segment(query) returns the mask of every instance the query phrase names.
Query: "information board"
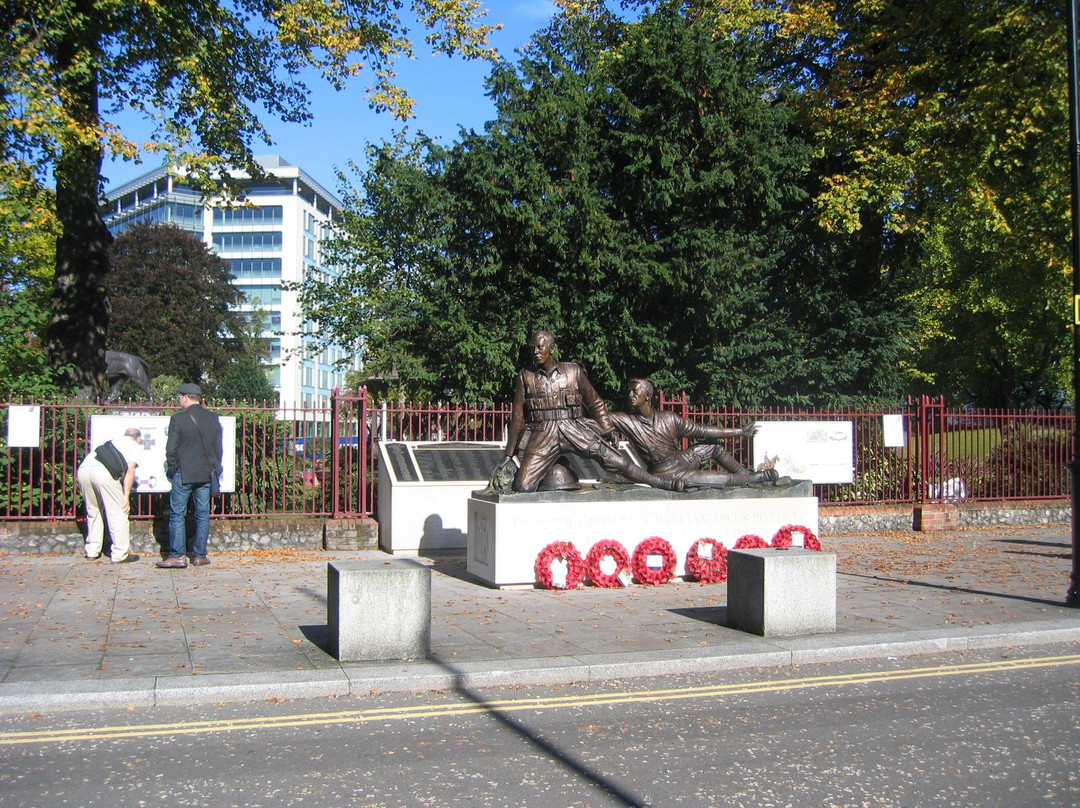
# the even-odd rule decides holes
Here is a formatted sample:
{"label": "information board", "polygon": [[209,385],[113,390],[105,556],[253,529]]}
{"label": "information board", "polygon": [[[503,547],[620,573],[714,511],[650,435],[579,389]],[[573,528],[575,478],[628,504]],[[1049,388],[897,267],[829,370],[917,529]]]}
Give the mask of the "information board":
{"label": "information board", "polygon": [[773,467],[780,475],[798,479],[808,479],[817,484],[840,484],[854,482],[853,421],[759,421],[754,424],[758,430],[753,439],[753,458],[756,469],[775,461]]}
{"label": "information board", "polygon": [[[139,428],[142,434],[142,452],[136,467],[136,492],[141,493],[163,493],[171,491],[171,485],[165,475],[165,452],[170,415],[123,414],[92,415],[90,429],[91,451],[108,440],[124,437],[124,431],[130,427]],[[220,487],[222,494],[235,492],[235,451],[236,420],[235,416],[218,416],[222,429],[223,454]]]}

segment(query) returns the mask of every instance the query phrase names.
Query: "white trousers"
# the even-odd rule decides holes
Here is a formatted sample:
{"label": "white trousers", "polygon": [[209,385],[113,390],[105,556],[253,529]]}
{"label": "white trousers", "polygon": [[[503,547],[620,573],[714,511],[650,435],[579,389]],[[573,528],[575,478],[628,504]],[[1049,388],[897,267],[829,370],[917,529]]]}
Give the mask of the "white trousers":
{"label": "white trousers", "polygon": [[85,543],[85,555],[92,558],[102,552],[105,522],[107,522],[111,541],[111,561],[119,562],[130,553],[130,528],[128,516],[123,509],[124,499],[122,482],[113,478],[104,466],[96,462],[85,462],[79,466],[77,478],[82,494],[87,514],[87,535]]}

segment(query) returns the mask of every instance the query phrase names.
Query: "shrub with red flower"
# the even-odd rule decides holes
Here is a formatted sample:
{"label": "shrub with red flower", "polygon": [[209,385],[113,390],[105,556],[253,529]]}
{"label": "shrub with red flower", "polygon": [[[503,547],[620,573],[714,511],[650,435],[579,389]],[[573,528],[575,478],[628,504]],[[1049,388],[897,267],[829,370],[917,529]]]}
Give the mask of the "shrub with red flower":
{"label": "shrub with red flower", "polygon": [[[571,542],[553,542],[545,547],[538,555],[535,564],[535,571],[538,582],[547,589],[574,589],[584,581],[585,567],[579,552]],[[556,586],[553,578],[552,565],[557,560],[564,560],[567,566],[566,582],[561,586]]]}
{"label": "shrub with red flower", "polygon": [[[585,571],[589,580],[595,586],[605,588],[617,588],[621,586],[620,576],[628,570],[630,566],[629,555],[621,543],[613,540],[601,540],[594,544],[587,554],[585,561]],[[606,573],[601,570],[601,565],[604,560],[610,558],[615,564],[614,572]]]}
{"label": "shrub with red flower", "polygon": [[[724,582],[728,577],[728,566],[727,549],[719,542],[711,538],[702,538],[692,544],[688,552],[685,565],[687,573],[700,582],[709,583]],[[704,548],[710,548],[703,555]]]}
{"label": "shrub with red flower", "polygon": [[[646,585],[657,585],[667,583],[673,576],[677,561],[674,551],[670,543],[659,537],[651,537],[639,543],[634,551],[631,564],[635,579],[639,582]],[[647,563],[650,556],[660,556],[662,560],[662,566],[658,569],[650,568]]]}
{"label": "shrub with red flower", "polygon": [[821,550],[821,545],[817,537],[808,528],[798,525],[787,525],[779,529],[773,537],[771,546],[775,548],[790,547],[792,546],[794,534],[801,534],[803,538],[803,545],[805,549],[819,551]]}
{"label": "shrub with red flower", "polygon": [[767,548],[769,545],[763,538],[755,534],[747,534],[738,538],[733,546],[733,549],[754,549]]}

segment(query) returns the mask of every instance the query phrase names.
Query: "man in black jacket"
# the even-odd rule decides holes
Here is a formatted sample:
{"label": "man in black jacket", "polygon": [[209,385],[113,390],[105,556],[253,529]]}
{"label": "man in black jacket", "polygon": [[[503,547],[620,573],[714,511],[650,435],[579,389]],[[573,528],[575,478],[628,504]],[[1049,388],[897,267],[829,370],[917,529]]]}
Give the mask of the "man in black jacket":
{"label": "man in black jacket", "polygon": [[186,517],[189,501],[193,502],[195,517],[195,534],[191,550],[191,562],[195,567],[210,564],[207,553],[210,525],[210,499],[212,488],[216,491],[222,463],[222,430],[217,416],[202,406],[202,390],[197,384],[186,383],[179,387],[181,410],[170,418],[166,448],[166,475],[172,486],[170,497],[169,547],[164,560],[156,563],[160,568],[186,568],[187,542]]}

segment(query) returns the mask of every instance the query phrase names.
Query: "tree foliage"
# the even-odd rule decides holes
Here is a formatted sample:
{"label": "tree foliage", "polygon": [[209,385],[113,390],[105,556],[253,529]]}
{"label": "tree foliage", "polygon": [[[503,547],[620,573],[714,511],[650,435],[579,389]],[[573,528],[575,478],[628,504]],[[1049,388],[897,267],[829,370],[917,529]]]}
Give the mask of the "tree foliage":
{"label": "tree foliage", "polygon": [[905,276],[906,299],[920,315],[911,352],[903,359],[912,376],[907,391],[937,393],[983,405],[1014,406],[1048,403],[1069,384],[1069,222],[1065,24],[1061,5],[1032,0],[877,2],[799,0],[778,11],[777,60],[800,87],[800,114],[808,130],[817,132],[822,155],[815,213],[824,232],[879,247],[865,257],[887,271]]}
{"label": "tree foliage", "polygon": [[50,364],[39,337],[44,332],[49,318],[48,308],[56,241],[56,225],[53,194],[39,182],[29,167],[21,162],[0,164],[0,198],[6,201],[0,205],[0,352],[0,395],[39,397],[60,393],[57,374]]}
{"label": "tree foliage", "polygon": [[201,240],[171,225],[139,224],[123,232],[112,245],[111,260],[114,268],[108,277],[108,292],[113,305],[109,349],[137,354],[147,361],[153,375],[168,375],[213,386],[226,376],[238,342],[232,337],[244,329],[243,316],[231,309],[244,300],[241,290],[233,284],[228,262],[211,253]]}
{"label": "tree foliage", "polygon": [[716,21],[671,2],[625,25],[594,4],[589,14],[558,21],[529,45],[518,64],[496,66],[488,83],[499,113],[482,133],[469,132],[448,151],[420,141],[382,145],[348,202],[358,202],[339,263],[353,267],[339,284],[326,279],[307,285],[303,299],[309,313],[339,339],[362,338],[369,369],[393,374],[413,392],[504,397],[530,330],[542,327],[557,333],[565,356],[582,360],[603,389],[614,391],[632,376],[649,375],[662,386],[733,404],[837,402],[898,395],[898,360],[911,319],[891,276],[864,262],[865,244],[829,244],[808,207],[815,180],[808,137],[799,135],[788,93],[770,80],[761,56],[770,54],[755,37],[718,35]]}
{"label": "tree foliage", "polygon": [[[56,209],[60,226],[47,343],[54,367],[70,366],[69,383],[103,389],[103,354],[110,317],[105,291],[109,235],[98,214],[103,152],[134,160],[143,152],[158,153],[188,169],[188,182],[208,188],[225,180],[225,168],[233,165],[259,176],[251,155],[253,143],[270,141],[259,116],[264,113],[289,121],[309,120],[304,72],[312,71],[340,88],[367,65],[373,80],[368,94],[372,106],[407,118],[412,101],[395,82],[394,60],[412,55],[411,31],[399,15],[400,3],[308,0],[212,0],[145,2],[134,0],[17,0],[0,11],[5,46],[0,57],[0,163],[31,165],[40,179],[51,172],[56,181]],[[467,58],[492,58],[479,0],[412,0],[411,9],[430,49]],[[136,144],[116,127],[116,115],[125,109],[140,112],[156,126],[149,143]]]}
{"label": "tree foliage", "polygon": [[[799,271],[806,279],[807,305],[836,312],[836,326],[822,334],[822,346],[847,333],[854,342],[888,309],[906,344],[899,348],[870,334],[865,360],[899,366],[905,393],[933,393],[985,405],[1016,406],[1057,403],[1069,384],[1070,363],[1068,129],[1064,6],[1039,0],[919,0],[901,3],[893,0],[694,0],[684,12],[713,27],[718,36],[754,39],[767,51],[760,64],[777,86],[791,88],[798,124],[815,143],[817,155],[808,187],[813,202],[801,231],[816,271]],[[602,18],[611,4],[596,0],[561,0],[567,11]],[[839,305],[834,284],[866,291],[853,310]],[[821,260],[841,262],[822,276]],[[880,385],[849,379],[873,393]],[[619,5],[639,8],[648,4],[631,0]]]}
{"label": "tree foliage", "polygon": [[483,133],[469,132],[449,151],[426,144],[384,144],[354,196],[365,206],[346,221],[349,270],[337,284],[327,280],[305,288],[306,310],[337,339],[363,338],[369,369],[395,372],[416,393],[505,397],[530,330],[546,327],[559,337],[563,355],[582,360],[603,389],[614,391],[629,377],[648,374],[660,384],[739,404],[788,396],[789,355],[798,350],[800,325],[773,296],[785,291],[782,276],[805,195],[800,184],[809,161],[809,147],[792,133],[789,106],[759,75],[755,42],[718,36],[671,4],[627,26],[607,18],[560,21],[533,41],[518,64],[496,66],[488,83],[499,112]]}
{"label": "tree foliage", "polygon": [[265,372],[258,362],[250,358],[241,358],[231,364],[222,380],[217,392],[220,397],[234,401],[266,402],[275,400],[275,392],[267,377]]}

